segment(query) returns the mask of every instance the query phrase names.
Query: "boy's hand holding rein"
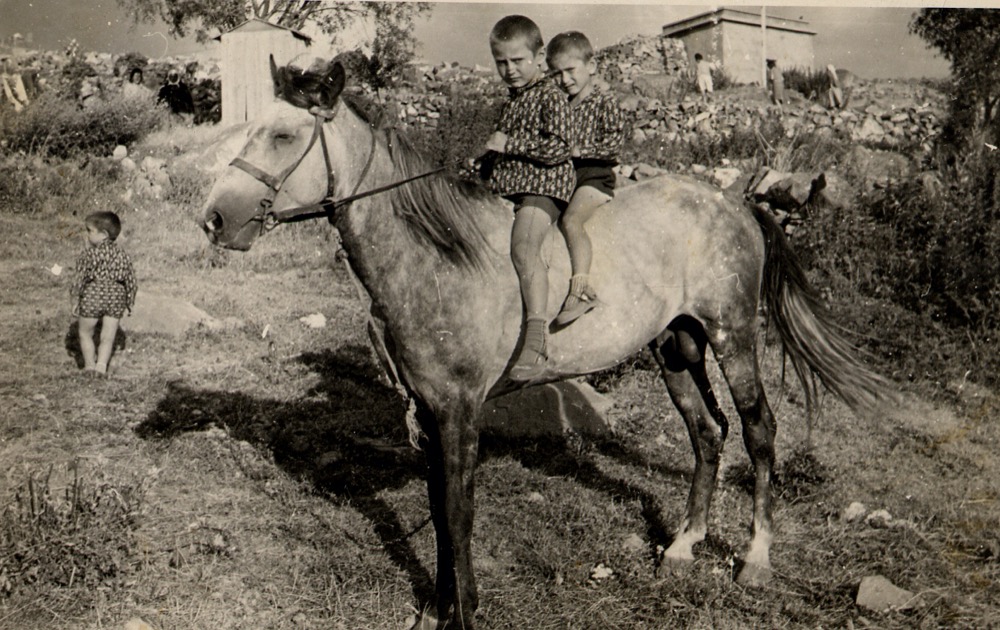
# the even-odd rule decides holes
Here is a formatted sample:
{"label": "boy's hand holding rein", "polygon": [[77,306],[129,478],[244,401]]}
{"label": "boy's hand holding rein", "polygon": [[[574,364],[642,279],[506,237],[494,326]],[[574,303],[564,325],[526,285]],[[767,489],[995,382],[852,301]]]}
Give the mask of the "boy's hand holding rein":
{"label": "boy's hand holding rein", "polygon": [[492,151],[499,153],[505,153],[508,136],[504,132],[496,131],[489,138],[486,143],[486,149]]}

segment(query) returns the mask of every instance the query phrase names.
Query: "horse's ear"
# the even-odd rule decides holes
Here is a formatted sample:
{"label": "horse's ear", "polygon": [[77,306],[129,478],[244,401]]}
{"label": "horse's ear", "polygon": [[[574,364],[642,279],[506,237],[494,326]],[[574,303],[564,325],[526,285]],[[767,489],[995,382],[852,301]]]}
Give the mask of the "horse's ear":
{"label": "horse's ear", "polygon": [[281,96],[284,91],[284,82],[282,73],[280,73],[273,56],[273,54],[269,56],[269,64],[272,81],[274,88],[274,92],[276,96]]}
{"label": "horse's ear", "polygon": [[346,71],[342,63],[338,61],[330,65],[323,82],[324,86],[321,96],[324,102],[322,106],[332,108],[343,90],[346,83]]}

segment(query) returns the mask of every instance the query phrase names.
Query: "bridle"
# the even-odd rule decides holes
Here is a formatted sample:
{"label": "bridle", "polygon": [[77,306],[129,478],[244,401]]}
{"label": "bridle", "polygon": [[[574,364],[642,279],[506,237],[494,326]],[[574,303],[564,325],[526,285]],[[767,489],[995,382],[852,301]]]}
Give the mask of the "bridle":
{"label": "bridle", "polygon": [[[357,192],[370,170],[375,154],[377,136],[375,129],[371,127],[371,143],[365,165],[350,195],[339,200],[334,197],[334,177],[323,126],[325,122],[333,119],[337,108],[328,109],[312,106],[309,111],[314,117],[313,131],[310,140],[301,156],[277,175],[272,175],[239,157],[232,160],[229,165],[244,171],[268,187],[267,192],[260,198],[256,213],[246,223],[260,221],[262,234],[282,223],[325,217],[332,222],[336,210],[360,199],[385,192],[419,179],[444,171],[444,166],[386,185],[360,193]],[[317,138],[321,144],[327,175],[327,194],[317,203],[276,211],[272,210],[274,199],[289,176],[294,172],[316,144]]]}

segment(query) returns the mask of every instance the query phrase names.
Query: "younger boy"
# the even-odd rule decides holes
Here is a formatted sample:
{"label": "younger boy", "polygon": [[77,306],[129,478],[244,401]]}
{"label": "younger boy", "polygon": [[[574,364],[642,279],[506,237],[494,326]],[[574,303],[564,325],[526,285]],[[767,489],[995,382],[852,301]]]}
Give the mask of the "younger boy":
{"label": "younger boy", "polygon": [[572,270],[569,294],[555,320],[557,325],[566,325],[597,306],[597,298],[588,281],[592,257],[591,241],[584,226],[598,208],[613,198],[616,176],[612,169],[618,162],[618,157],[624,142],[624,120],[617,100],[610,94],[596,91],[593,80],[597,70],[590,41],[581,33],[573,31],[557,35],[548,43],[547,62],[562,88],[569,95],[574,141],[571,153],[576,174],[576,187],[568,207],[559,221],[568,246]]}
{"label": "younger boy", "polygon": [[511,255],[519,280],[526,316],[524,342],[520,353],[509,373],[510,379],[530,382],[545,371],[548,281],[546,266],[541,256],[541,246],[544,238],[572,196],[575,182],[574,170],[571,162],[569,105],[564,94],[547,79],[543,70],[544,52],[540,28],[526,16],[512,15],[498,21],[490,33],[491,51],[500,77],[508,87],[510,99],[502,109],[496,130],[488,140],[485,148],[498,154],[490,175],[490,184],[497,193],[515,202],[515,215],[511,238]]}
{"label": "younger boy", "polygon": [[[121,221],[115,213],[105,211],[89,214],[85,219],[87,246],[77,260],[74,281],[70,291],[74,314],[79,317],[78,332],[85,370],[92,370],[101,375],[106,374],[120,320],[125,311],[133,307],[137,290],[137,285],[130,259],[125,252],[116,245],[115,241],[121,230]],[[99,349],[94,347],[94,333],[98,320],[103,321]]]}

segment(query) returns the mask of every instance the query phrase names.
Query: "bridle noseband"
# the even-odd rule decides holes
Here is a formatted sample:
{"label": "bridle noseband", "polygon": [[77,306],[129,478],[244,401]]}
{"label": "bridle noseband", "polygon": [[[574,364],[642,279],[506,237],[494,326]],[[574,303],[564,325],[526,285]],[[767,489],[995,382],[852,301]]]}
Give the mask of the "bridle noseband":
{"label": "bridle noseband", "polygon": [[[384,192],[421,178],[427,177],[445,170],[443,166],[415,176],[361,193],[357,192],[369,172],[375,155],[376,143],[375,128],[371,129],[371,142],[368,156],[361,174],[350,195],[339,200],[334,197],[334,178],[323,126],[325,122],[333,119],[337,108],[327,109],[314,106],[308,110],[314,117],[314,126],[310,140],[301,156],[277,175],[272,175],[239,157],[232,160],[229,165],[244,171],[267,186],[268,190],[259,201],[257,211],[247,222],[260,221],[262,234],[281,223],[326,217],[332,222],[336,210],[356,200]],[[274,199],[289,176],[294,172],[316,144],[317,138],[321,144],[327,175],[327,195],[317,203],[278,211],[272,211]]]}

